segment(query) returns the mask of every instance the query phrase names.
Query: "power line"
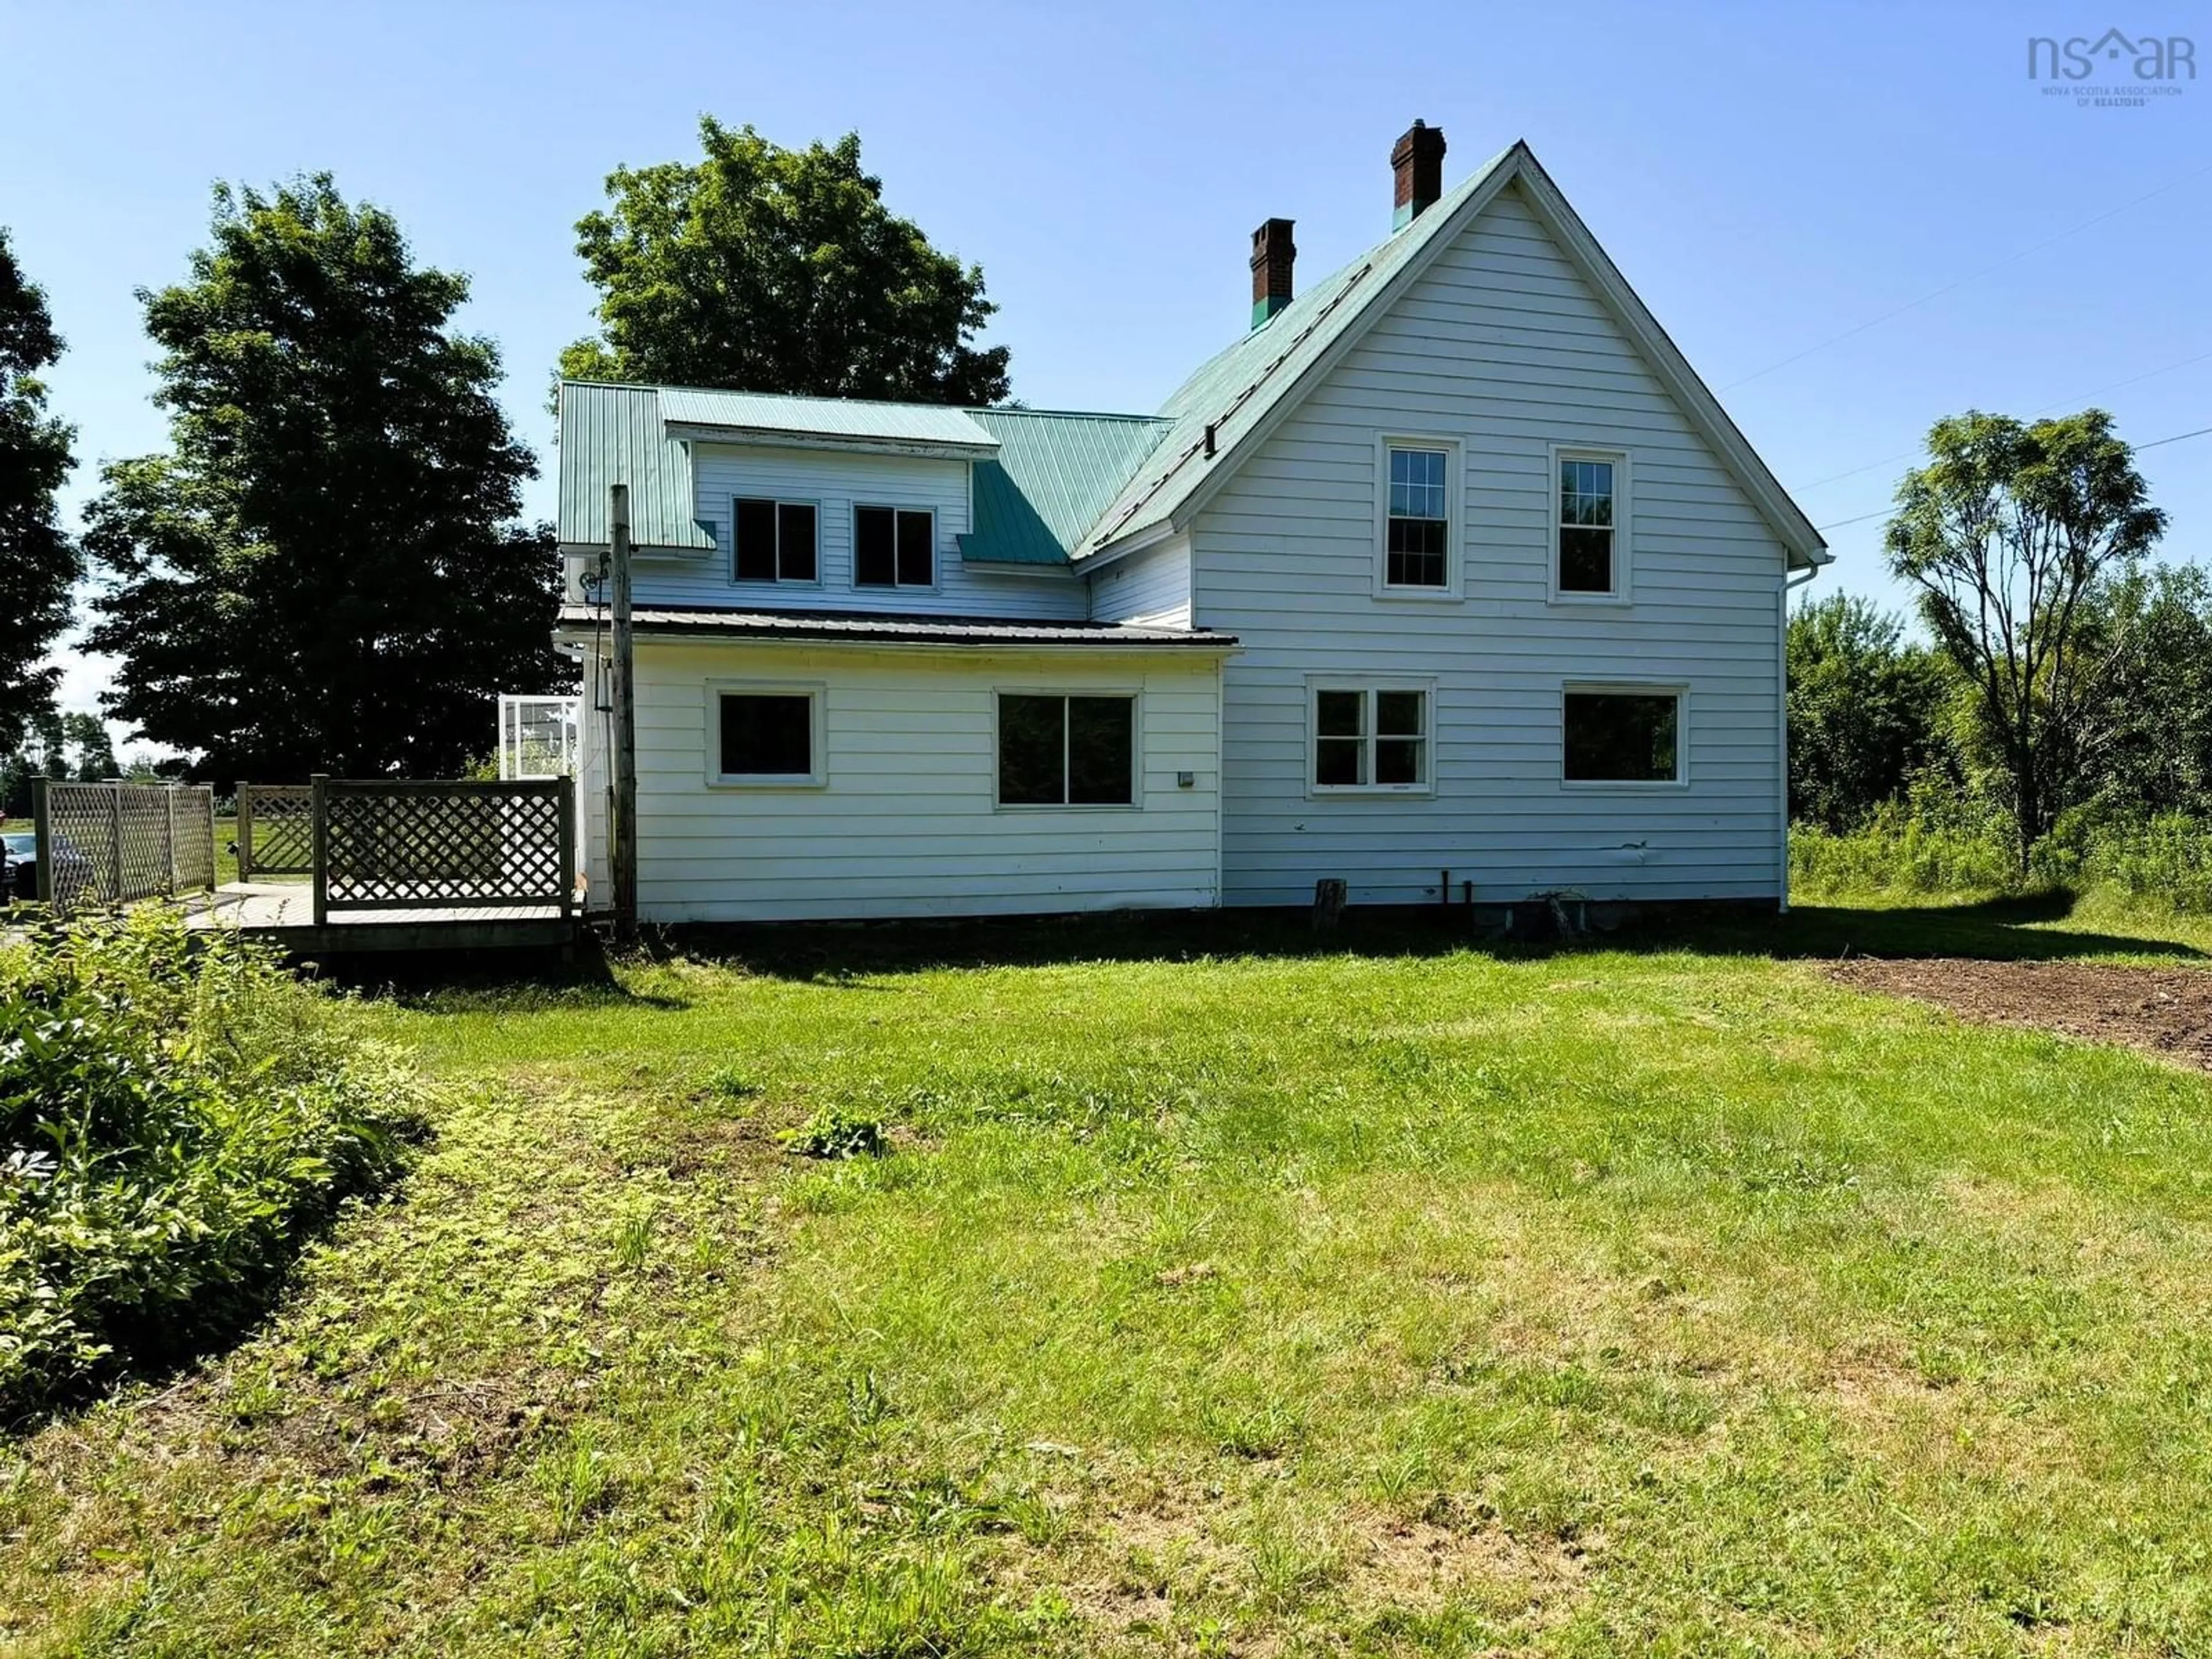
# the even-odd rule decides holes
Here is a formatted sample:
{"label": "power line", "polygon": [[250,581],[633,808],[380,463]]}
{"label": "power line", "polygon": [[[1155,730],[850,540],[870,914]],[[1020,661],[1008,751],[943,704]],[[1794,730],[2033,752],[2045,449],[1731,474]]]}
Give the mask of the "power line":
{"label": "power line", "polygon": [[[2028,411],[2029,415],[2039,415],[2070,404],[2086,404],[2088,401],[2111,392],[2212,358],[2211,350],[2088,392],[2051,402]],[[1917,451],[1902,453],[1792,488],[1792,494],[1798,495],[1903,460],[1913,459]]]}
{"label": "power line", "polygon": [[2191,438],[2206,435],[2212,433],[2212,426],[2132,447],[2137,450],[2155,447]]}
{"label": "power line", "polygon": [[[2212,434],[2212,427],[2208,427],[2129,447],[2137,452]],[[1886,507],[1816,527],[1816,532],[1822,533],[1887,515],[1892,509]]]}
{"label": "power line", "polygon": [[1891,509],[1886,507],[1851,518],[1816,527],[1816,532],[1824,534],[1829,531],[1844,527],[1875,518],[1885,516]]}
{"label": "power line", "polygon": [[1775,372],[1949,294],[1971,283],[2025,259],[2080,232],[2106,222],[2212,172],[2212,164],[2075,225],[2039,242],[1818,343],[1719,388],[1723,393]]}

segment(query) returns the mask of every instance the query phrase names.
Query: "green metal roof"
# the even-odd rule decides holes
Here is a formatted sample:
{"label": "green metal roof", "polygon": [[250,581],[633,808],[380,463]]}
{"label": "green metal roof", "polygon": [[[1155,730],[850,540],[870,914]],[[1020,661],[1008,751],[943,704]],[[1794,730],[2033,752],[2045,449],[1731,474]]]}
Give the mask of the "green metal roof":
{"label": "green metal roof", "polygon": [[985,456],[996,449],[997,441],[964,410],[950,406],[665,386],[659,388],[660,415],[671,428],[724,428],[736,442],[815,439],[848,444],[956,451],[966,455]]}
{"label": "green metal roof", "polygon": [[[1455,216],[1455,211],[1515,152],[1508,150],[1493,158],[1389,239],[1328,276],[1200,368],[1170,399],[1162,413],[1174,422],[1147,461],[1121,489],[1074,548],[1075,558],[1167,522],[1224,456],[1268,413]],[[1208,427],[1212,428],[1212,456],[1206,455]]]}
{"label": "green metal roof", "polygon": [[665,437],[659,392],[654,387],[563,380],[559,388],[559,465],[558,539],[564,544],[601,546],[609,542],[609,486],[617,482],[629,485],[632,543],[637,549],[710,553],[718,546],[714,536],[696,520],[691,464],[682,443]]}
{"label": "green metal roof", "polygon": [[1079,538],[1174,422],[1162,416],[979,409],[973,418],[999,441],[997,455],[975,463],[973,473],[974,527],[958,538],[963,558],[968,562],[1065,566]]}

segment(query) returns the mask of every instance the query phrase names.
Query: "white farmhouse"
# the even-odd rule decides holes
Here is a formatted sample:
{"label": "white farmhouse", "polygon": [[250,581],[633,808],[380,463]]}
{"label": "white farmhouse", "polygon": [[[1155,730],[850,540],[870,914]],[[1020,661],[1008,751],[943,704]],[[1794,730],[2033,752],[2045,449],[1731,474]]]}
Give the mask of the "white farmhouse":
{"label": "white farmhouse", "polygon": [[1443,192],[1442,132],[1417,122],[1394,149],[1395,225],[1388,239],[1303,294],[1294,294],[1291,222],[1270,219],[1255,235],[1253,325],[1151,416],[975,410],[568,381],[560,388],[560,529],[568,583],[560,639],[586,665],[581,790],[592,892],[606,894],[608,485],[628,484],[635,545],[639,911],[648,921],[831,919],[1306,902],[1321,878],[1343,878],[1353,903],[1504,902],[1566,889],[1595,900],[1782,900],[1787,878],[1783,639],[1786,588],[1828,561],[1826,547],[1522,143]]}

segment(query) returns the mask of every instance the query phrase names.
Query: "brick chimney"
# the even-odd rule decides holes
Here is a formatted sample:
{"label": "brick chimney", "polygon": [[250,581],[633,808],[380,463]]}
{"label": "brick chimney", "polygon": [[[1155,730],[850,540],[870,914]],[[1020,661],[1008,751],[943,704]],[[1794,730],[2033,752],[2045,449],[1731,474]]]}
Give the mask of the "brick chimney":
{"label": "brick chimney", "polygon": [[1253,283],[1252,327],[1256,328],[1288,306],[1293,296],[1293,267],[1297,251],[1292,240],[1293,220],[1278,217],[1267,220],[1254,232],[1251,265]]}
{"label": "brick chimney", "polygon": [[1437,202],[1442,195],[1442,162],[1447,148],[1443,131],[1428,127],[1417,118],[1409,130],[1397,140],[1390,156],[1395,175],[1393,230],[1401,228]]}

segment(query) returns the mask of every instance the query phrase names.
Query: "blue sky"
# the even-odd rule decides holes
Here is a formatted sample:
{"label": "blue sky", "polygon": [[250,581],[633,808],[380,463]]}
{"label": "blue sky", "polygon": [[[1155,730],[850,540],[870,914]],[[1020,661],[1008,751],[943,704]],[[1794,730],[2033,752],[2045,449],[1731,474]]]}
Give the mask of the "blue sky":
{"label": "blue sky", "polygon": [[[73,503],[95,486],[99,462],[161,447],[134,287],[173,281],[206,231],[209,185],[320,169],[398,215],[422,258],[474,279],[465,325],[501,342],[517,427],[546,454],[545,384],[557,350],[591,326],[571,229],[614,165],[692,156],[702,111],[793,145],[857,128],[890,205],[986,271],[1018,396],[1036,406],[1147,410],[1245,323],[1250,230],[1270,214],[1293,217],[1309,280],[1388,232],[1390,143],[1417,115],[1446,130],[1448,182],[1522,137],[1817,525],[1877,514],[1929,422],[1971,405],[2021,413],[2102,401],[2137,443],[2212,425],[2212,76],[2142,108],[2082,108],[2028,80],[2027,36],[2100,36],[2109,25],[2197,40],[2212,70],[2212,8],[2160,1],[2037,0],[2028,6],[1825,4],[1346,7],[1338,4],[642,4],[112,5],[0,0],[0,215],[71,348],[52,379],[56,405],[80,430]],[[2212,437],[2148,450],[2141,464],[2172,519],[2168,557],[2212,553]],[[1832,584],[1899,600],[1879,569],[1879,515],[1834,530]],[[75,660],[66,697],[88,703],[104,671]]]}

